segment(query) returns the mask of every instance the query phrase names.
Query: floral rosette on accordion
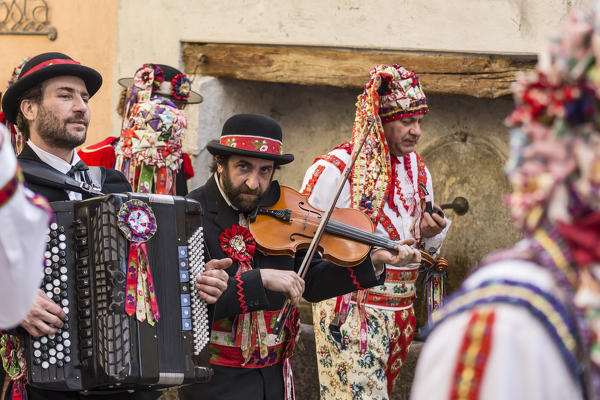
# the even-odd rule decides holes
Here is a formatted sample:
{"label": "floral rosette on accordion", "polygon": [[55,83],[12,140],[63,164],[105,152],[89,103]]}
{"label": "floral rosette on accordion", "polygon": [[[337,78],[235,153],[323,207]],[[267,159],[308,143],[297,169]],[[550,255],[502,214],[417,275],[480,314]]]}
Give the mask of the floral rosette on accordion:
{"label": "floral rosette on accordion", "polygon": [[116,148],[117,158],[115,168],[122,171],[135,190],[142,193],[175,194],[175,177],[180,168],[182,161],[182,145],[184,134],[187,124],[183,111],[178,109],[172,101],[159,97],[155,97],[148,101],[134,104],[129,117]]}
{"label": "floral rosette on accordion", "polygon": [[148,205],[140,200],[134,199],[123,203],[118,214],[118,225],[121,231],[130,242],[127,273],[125,311],[130,316],[134,314],[139,321],[147,320],[152,327],[160,317],[146,246],[146,242],[152,238],[157,229],[156,217]]}

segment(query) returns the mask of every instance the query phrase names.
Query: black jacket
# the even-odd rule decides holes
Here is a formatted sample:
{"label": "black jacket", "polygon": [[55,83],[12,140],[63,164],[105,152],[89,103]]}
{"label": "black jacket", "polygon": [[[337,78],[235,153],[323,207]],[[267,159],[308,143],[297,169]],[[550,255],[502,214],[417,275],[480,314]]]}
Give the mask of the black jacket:
{"label": "black jacket", "polygon": [[[121,172],[115,170],[99,167],[103,170],[105,178],[101,191],[106,194],[128,192],[132,191],[131,186],[125,177]],[[26,181],[27,186],[34,192],[44,196],[49,202],[58,201],[64,201],[69,200],[68,193],[64,190],[34,183]],[[30,162],[35,162],[45,166],[50,169],[54,169],[52,167],[42,161],[32,149],[26,144],[22,151],[17,158],[19,160],[26,160]],[[88,198],[87,195],[83,195],[83,199]]]}
{"label": "black jacket", "polygon": [[[282,366],[278,364],[270,367],[254,369],[213,366],[215,375],[209,383],[185,387],[180,390],[180,399],[246,399],[281,398],[283,387]],[[305,287],[304,298],[312,303],[365,288],[371,287],[384,283],[385,272],[377,279],[369,256],[365,261],[353,268],[345,268],[317,258],[313,260],[305,278]],[[265,289],[262,283],[260,268],[297,271],[303,260],[303,253],[298,253],[295,257],[266,255],[256,250],[252,264],[253,270],[242,273],[239,278],[247,312],[262,310],[278,310],[282,308],[285,298],[283,294]],[[204,186],[193,191],[187,197],[200,201],[204,212],[203,219],[204,237],[209,257],[217,259],[227,257],[220,245],[219,236],[227,229],[239,224],[239,213],[228,205],[218,189],[215,178],[211,177]],[[239,266],[235,263],[226,270],[230,277],[228,286],[215,305],[214,320],[226,318],[233,319],[242,312],[239,293],[238,280],[234,277]],[[269,206],[275,204],[279,197],[279,184],[274,181],[258,206]]]}

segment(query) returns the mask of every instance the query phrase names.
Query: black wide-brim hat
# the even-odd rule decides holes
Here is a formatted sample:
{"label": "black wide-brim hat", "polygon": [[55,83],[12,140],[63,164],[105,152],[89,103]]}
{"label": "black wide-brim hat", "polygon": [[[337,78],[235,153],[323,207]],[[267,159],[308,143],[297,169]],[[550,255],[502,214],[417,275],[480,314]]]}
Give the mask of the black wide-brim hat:
{"label": "black wide-brim hat", "polygon": [[2,109],[8,121],[15,123],[19,111],[20,103],[25,92],[40,83],[52,78],[60,76],[75,76],[81,78],[84,82],[90,97],[98,91],[102,84],[102,77],[96,70],[82,65],[65,54],[54,52],[49,52],[38,55],[32,58],[26,63],[14,84],[7,89],[2,98]]}
{"label": "black wide-brim hat", "polygon": [[271,160],[275,161],[276,164],[281,165],[292,162],[295,157],[291,154],[282,154],[282,130],[278,123],[274,120],[266,116],[258,114],[238,114],[229,118],[225,123],[223,127],[220,139],[210,141],[207,145],[208,151],[213,155],[236,155]]}
{"label": "black wide-brim hat", "polygon": [[[167,93],[163,93],[155,90],[154,92],[162,96],[165,96],[176,103],[191,104],[195,104],[203,102],[203,97],[198,93],[190,90],[188,99],[182,100],[178,99]],[[178,75],[186,75],[177,69],[168,65],[160,64],[152,64],[157,66],[162,69],[164,81],[169,83]],[[134,77],[128,78],[122,78],[118,80],[118,84],[124,88],[127,89],[132,86],[134,82]]]}

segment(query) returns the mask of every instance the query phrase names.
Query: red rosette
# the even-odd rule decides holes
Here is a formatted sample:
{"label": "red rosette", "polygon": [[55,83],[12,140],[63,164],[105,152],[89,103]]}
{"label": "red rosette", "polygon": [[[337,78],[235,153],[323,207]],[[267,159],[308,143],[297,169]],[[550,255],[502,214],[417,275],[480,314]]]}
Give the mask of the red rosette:
{"label": "red rosette", "polygon": [[221,247],[227,256],[242,264],[249,264],[254,255],[256,247],[256,243],[252,235],[248,229],[239,225],[235,225],[224,231],[219,238]]}
{"label": "red rosette", "polygon": [[172,93],[173,97],[179,100],[186,100],[189,98],[191,91],[191,82],[186,75],[182,74],[177,74],[171,81],[171,85]]}

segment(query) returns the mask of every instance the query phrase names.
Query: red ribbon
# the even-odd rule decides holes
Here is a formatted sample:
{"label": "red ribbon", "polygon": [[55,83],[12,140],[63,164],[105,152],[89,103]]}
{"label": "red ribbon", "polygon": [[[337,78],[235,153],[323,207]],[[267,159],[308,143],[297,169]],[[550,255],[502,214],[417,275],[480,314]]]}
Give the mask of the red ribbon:
{"label": "red ribbon", "polygon": [[155,321],[159,321],[160,317],[153,281],[149,264],[145,242],[138,243],[130,241],[127,283],[126,313],[131,316],[136,313],[136,306],[138,301],[145,302],[145,298],[139,299],[137,290],[138,273],[147,272],[147,285],[152,314],[153,314]]}
{"label": "red ribbon", "polygon": [[226,135],[220,137],[220,144],[225,146],[256,152],[260,152],[277,155],[282,154],[282,143],[281,141],[265,137],[244,135]]}
{"label": "red ribbon", "polygon": [[76,61],[69,59],[52,59],[41,63],[34,67],[29,70],[21,76],[21,78],[25,77],[25,76],[38,70],[49,66],[60,64],[65,64],[80,65],[80,63]]}

